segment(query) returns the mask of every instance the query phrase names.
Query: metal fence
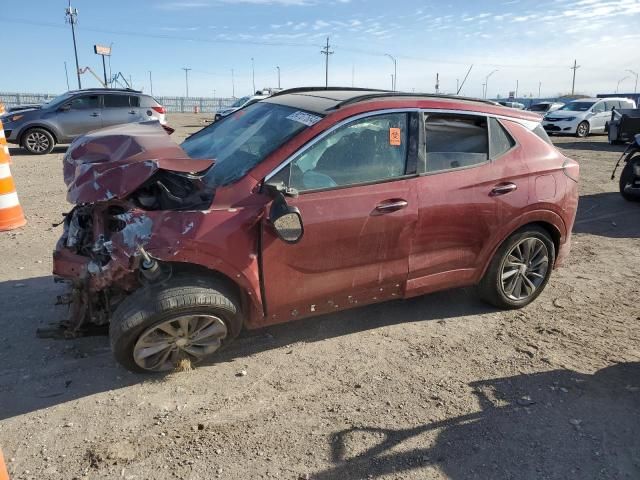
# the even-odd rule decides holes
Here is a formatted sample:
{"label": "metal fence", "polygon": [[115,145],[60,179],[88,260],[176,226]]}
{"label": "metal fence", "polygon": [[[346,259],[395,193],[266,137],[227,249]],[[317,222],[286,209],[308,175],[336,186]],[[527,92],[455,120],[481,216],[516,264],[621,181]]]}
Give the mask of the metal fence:
{"label": "metal fence", "polygon": [[[229,106],[237,99],[231,98],[191,97],[165,96],[155,96],[156,100],[166,108],[168,112],[179,113],[193,113],[197,110],[203,113],[214,113],[218,110]],[[6,92],[0,92],[0,100],[7,108],[29,104],[40,104],[49,101],[58,94],[42,93],[28,93]]]}

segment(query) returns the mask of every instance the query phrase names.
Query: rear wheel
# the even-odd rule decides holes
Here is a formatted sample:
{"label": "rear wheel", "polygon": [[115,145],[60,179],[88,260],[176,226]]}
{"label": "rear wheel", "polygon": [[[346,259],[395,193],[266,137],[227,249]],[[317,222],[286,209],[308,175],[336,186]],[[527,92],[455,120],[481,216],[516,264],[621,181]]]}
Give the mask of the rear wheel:
{"label": "rear wheel", "polygon": [[582,121],[578,126],[576,130],[576,136],[579,138],[584,138],[588,136],[590,131],[590,127],[588,122],[586,121]]}
{"label": "rear wheel", "polygon": [[22,146],[28,151],[33,154],[40,155],[50,153],[53,149],[55,142],[52,134],[44,128],[31,128],[22,136]]}
{"label": "rear wheel", "polygon": [[242,326],[240,303],[221,282],[203,277],[176,277],[162,285],[143,288],[133,293],[116,309],[110,324],[110,341],[115,358],[127,369],[139,372],[163,372],[173,370],[184,358],[194,364],[210,359],[218,350],[226,345],[238,335]]}
{"label": "rear wheel", "polygon": [[555,259],[555,247],[547,231],[540,227],[534,226],[528,226],[514,233],[501,245],[491,262],[479,286],[479,291],[482,298],[497,307],[510,309],[521,308],[529,304],[539,296],[548,282]]}
{"label": "rear wheel", "polygon": [[638,160],[627,162],[621,173],[619,180],[619,186],[620,192],[624,199],[628,201],[640,201],[640,197],[632,195],[625,193],[625,189],[627,185],[632,183],[634,178],[634,165],[640,164],[640,158]]}

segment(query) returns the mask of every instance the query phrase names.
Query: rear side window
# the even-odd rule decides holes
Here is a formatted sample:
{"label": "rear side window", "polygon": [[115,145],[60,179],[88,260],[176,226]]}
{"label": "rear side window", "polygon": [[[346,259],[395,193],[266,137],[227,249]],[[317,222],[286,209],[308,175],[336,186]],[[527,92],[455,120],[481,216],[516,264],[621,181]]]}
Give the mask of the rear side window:
{"label": "rear side window", "polygon": [[605,110],[607,111],[611,111],[612,109],[616,109],[620,108],[620,102],[618,101],[606,101],[605,104]]}
{"label": "rear side window", "polygon": [[442,171],[481,164],[489,160],[487,118],[482,116],[432,113],[426,113],[425,118],[426,142],[426,154],[427,172],[433,172]]}
{"label": "rear side window", "polygon": [[515,146],[515,141],[498,120],[494,118],[489,119],[490,128],[489,126],[490,138],[490,150],[491,158],[494,159],[502,155]]}
{"label": "rear side window", "polygon": [[104,95],[104,108],[110,108],[129,107],[129,95]]}
{"label": "rear side window", "polygon": [[140,107],[140,98],[136,96],[129,96],[129,105],[132,107]]}
{"label": "rear side window", "polygon": [[548,135],[540,123],[539,123],[533,131],[534,135],[535,134],[541,139],[545,142],[550,145],[553,145]]}

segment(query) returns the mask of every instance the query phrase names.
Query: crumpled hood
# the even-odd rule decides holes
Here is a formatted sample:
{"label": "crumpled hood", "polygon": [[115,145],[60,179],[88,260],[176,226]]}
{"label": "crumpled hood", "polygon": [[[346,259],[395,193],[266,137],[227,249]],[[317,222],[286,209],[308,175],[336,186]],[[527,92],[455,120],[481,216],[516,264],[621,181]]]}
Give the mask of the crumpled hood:
{"label": "crumpled hood", "polygon": [[215,161],[211,160],[192,159],[173,141],[158,123],[148,124],[126,124],[94,131],[75,140],[68,149],[63,161],[64,180],[68,188],[67,201],[76,204],[96,202],[125,197],[134,191],[160,169],[184,173],[199,173],[211,167]]}

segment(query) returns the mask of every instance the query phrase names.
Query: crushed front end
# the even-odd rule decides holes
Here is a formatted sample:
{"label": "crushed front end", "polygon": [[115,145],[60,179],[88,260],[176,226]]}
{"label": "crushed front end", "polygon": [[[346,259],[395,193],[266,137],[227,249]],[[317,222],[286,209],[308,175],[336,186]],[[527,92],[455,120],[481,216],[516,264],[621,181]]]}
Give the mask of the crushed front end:
{"label": "crushed front end", "polygon": [[69,305],[69,315],[62,325],[65,337],[85,334],[92,326],[106,326],[114,309],[126,296],[147,282],[156,280],[162,273],[155,258],[147,250],[155,251],[156,256],[171,257],[180,247],[180,234],[195,223],[212,201],[213,193],[203,181],[203,174],[214,162],[188,159],[182,150],[172,142],[161,128],[144,126],[125,136],[117,130],[105,130],[93,133],[72,144],[64,159],[65,181],[69,187],[68,200],[76,205],[65,217],[64,229],[53,253],[53,273],[56,281],[69,284],[69,292],[58,297],[58,304]]}

